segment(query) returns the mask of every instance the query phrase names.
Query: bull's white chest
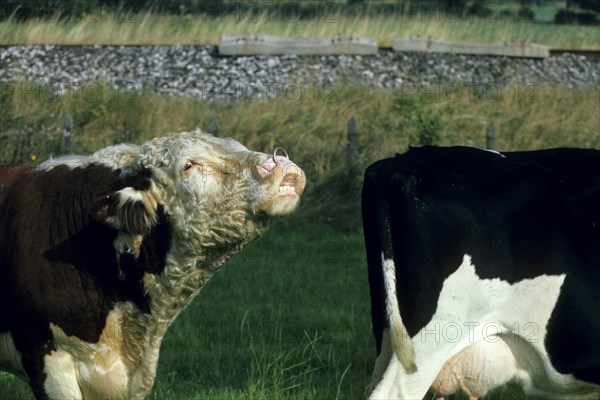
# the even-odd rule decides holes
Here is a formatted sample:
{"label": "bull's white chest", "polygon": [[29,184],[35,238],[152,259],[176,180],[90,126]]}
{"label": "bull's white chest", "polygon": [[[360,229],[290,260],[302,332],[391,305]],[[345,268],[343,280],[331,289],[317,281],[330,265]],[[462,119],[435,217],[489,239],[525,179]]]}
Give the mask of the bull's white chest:
{"label": "bull's white chest", "polygon": [[63,345],[57,347],[57,349],[44,357],[44,371],[46,375],[45,388],[47,393],[56,398],[63,396],[68,396],[72,398],[100,398],[123,399],[127,398],[128,388],[128,370],[117,351],[104,345],[91,345],[85,351],[76,344],[75,346]]}
{"label": "bull's white chest", "polygon": [[54,337],[53,344],[56,349],[44,357],[44,370],[46,377],[44,387],[50,398],[81,398],[88,399],[103,398],[118,399],[143,398],[149,389],[154,378],[161,338],[153,342],[154,335],[148,335],[150,325],[147,318],[134,310],[134,306],[128,303],[120,303],[109,314],[99,340],[95,343],[88,343],[76,337],[66,335],[61,328],[51,324],[51,329]]}
{"label": "bull's white chest", "polygon": [[[94,344],[86,343],[76,338],[67,336],[57,326],[52,326],[56,342],[56,350],[44,356],[44,371],[46,375],[45,388],[47,392],[55,398],[101,398],[122,399],[127,397],[129,372],[118,349],[108,345],[105,341]],[[22,366],[21,355],[16,349],[10,333],[1,333],[0,338],[0,367],[15,374],[27,383],[28,379]]]}

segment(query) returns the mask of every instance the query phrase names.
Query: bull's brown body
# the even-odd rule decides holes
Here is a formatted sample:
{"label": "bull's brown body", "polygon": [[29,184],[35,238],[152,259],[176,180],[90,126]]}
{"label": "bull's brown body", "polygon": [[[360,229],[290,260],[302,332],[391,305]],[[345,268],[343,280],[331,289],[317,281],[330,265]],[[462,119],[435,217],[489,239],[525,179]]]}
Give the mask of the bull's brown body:
{"label": "bull's brown body", "polygon": [[193,132],[157,138],[141,146],[122,145],[106,148],[89,157],[70,157],[48,161],[35,168],[3,167],[0,171],[0,301],[7,306],[0,314],[0,367],[14,373],[29,383],[37,398],[143,398],[153,384],[161,340],[168,326],[211,276],[229,257],[265,231],[271,217],[288,214],[296,207],[305,183],[303,172],[287,158],[250,151],[236,141]]}

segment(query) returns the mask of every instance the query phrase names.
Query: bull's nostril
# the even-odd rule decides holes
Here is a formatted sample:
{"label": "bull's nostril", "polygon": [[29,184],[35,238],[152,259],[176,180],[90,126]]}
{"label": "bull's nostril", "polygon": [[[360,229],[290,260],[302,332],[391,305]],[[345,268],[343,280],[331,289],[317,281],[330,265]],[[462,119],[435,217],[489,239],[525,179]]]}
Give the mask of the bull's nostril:
{"label": "bull's nostril", "polygon": [[283,156],[287,159],[289,159],[289,156],[286,150],[282,147],[276,147],[274,150],[273,155],[273,159],[276,164],[278,164],[277,158],[277,154],[279,150],[280,151],[283,152]]}

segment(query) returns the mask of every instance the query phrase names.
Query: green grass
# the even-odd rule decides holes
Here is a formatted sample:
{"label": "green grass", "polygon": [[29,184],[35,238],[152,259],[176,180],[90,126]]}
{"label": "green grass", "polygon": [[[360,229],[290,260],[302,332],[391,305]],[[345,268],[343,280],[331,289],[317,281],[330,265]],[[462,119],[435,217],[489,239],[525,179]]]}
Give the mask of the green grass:
{"label": "green grass", "polygon": [[[375,358],[375,349],[370,326],[370,311],[366,264],[360,222],[354,219],[355,231],[344,233],[330,227],[319,225],[310,227],[296,216],[290,222],[273,227],[265,236],[249,246],[232,260],[203,288],[201,293],[176,321],[167,333],[162,346],[157,378],[149,399],[291,399],[358,399],[366,397]],[[0,399],[33,399],[26,385],[9,375],[0,373]],[[525,399],[520,389],[509,388],[493,392],[487,400]]]}
{"label": "green grass", "polygon": [[[458,20],[445,16],[404,17],[398,15],[386,17],[376,16],[351,16],[341,14],[301,21],[274,19],[273,15],[263,14],[258,18],[228,16],[218,17],[203,15],[157,15],[151,12],[125,16],[108,13],[96,14],[92,17],[58,22],[54,19],[20,22],[10,18],[0,23],[0,44],[202,44],[218,44],[220,35],[230,33],[258,33],[304,37],[320,37],[341,34],[360,35],[375,38],[381,46],[390,46],[393,39],[413,35],[421,35],[448,40],[486,42],[525,41],[547,45],[553,48],[586,49],[600,49],[596,27],[564,26],[523,22],[511,17],[504,19],[494,16],[487,19],[471,19],[467,17]],[[539,9],[540,16],[547,18],[552,9]]]}
{"label": "green grass", "polygon": [[[159,372],[163,371],[151,398],[166,398],[173,385],[170,379],[187,381],[175,394],[190,398],[231,397],[236,398],[343,399],[364,397],[369,378],[373,349],[369,326],[368,291],[362,239],[356,232],[343,234],[328,228],[294,229],[289,224],[287,228],[276,227],[256,244],[246,249],[210,282],[198,299],[177,322],[179,330],[173,329],[165,339]],[[199,352],[183,355],[178,349],[197,348]],[[199,329],[202,335],[190,341],[191,333]],[[179,379],[169,375],[172,371]]]}

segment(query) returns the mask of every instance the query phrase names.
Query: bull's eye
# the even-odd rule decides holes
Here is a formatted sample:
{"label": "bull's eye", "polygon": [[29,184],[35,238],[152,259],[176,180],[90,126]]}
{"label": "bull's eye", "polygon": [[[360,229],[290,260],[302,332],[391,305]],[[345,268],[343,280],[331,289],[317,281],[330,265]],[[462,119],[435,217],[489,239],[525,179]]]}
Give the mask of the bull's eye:
{"label": "bull's eye", "polygon": [[190,169],[191,167],[192,169],[193,163],[188,161],[184,166],[183,169],[183,171],[186,171]]}

